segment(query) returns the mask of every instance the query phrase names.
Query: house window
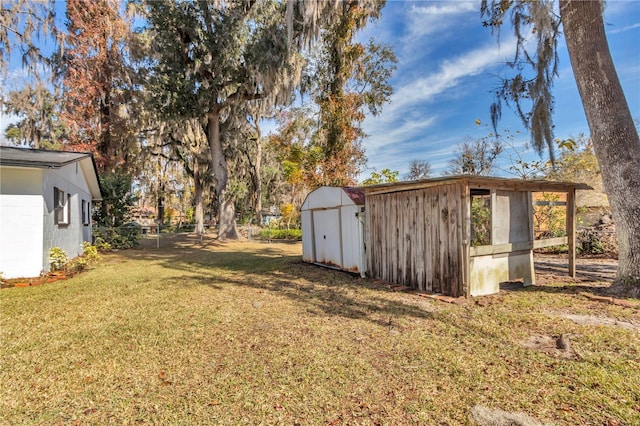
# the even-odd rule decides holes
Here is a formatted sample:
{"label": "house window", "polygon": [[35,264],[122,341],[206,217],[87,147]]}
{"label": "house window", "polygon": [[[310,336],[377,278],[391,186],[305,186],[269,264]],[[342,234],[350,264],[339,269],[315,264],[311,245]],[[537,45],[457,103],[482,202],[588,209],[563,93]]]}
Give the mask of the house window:
{"label": "house window", "polygon": [[58,188],[54,187],[54,219],[56,225],[68,225],[70,222],[70,214],[69,210],[70,198],[71,196]]}
{"label": "house window", "polygon": [[90,224],[90,210],[91,210],[90,206],[90,202],[86,201],[87,200],[82,200],[82,216],[83,225],[85,226],[89,226]]}

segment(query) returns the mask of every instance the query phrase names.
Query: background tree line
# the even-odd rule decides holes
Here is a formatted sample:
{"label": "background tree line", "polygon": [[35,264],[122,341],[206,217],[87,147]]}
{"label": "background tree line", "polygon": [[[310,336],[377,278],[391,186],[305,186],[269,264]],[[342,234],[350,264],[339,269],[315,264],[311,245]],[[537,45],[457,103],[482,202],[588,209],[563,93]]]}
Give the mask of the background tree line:
{"label": "background tree line", "polygon": [[[64,24],[55,18],[55,4],[23,0],[3,6],[3,21],[0,25],[0,43],[9,47],[1,52],[2,71],[6,71],[11,56],[21,55],[30,72],[30,83],[2,97],[3,112],[22,117],[5,131],[5,137],[13,143],[37,148],[93,151],[104,185],[106,201],[127,198],[121,192],[132,181],[162,222],[168,205],[190,204],[197,233],[203,231],[205,210],[214,210],[220,238],[237,238],[236,219],[261,214],[264,205],[299,205],[308,190],[322,184],[354,184],[365,162],[361,125],[366,110],[376,115],[392,93],[388,81],[396,60],[392,50],[371,40],[366,45],[355,41],[356,32],[378,16],[385,1],[285,2],[270,0],[255,2],[156,1],[136,0],[124,4],[116,0],[67,0]],[[278,121],[282,130],[278,136],[263,137],[259,124],[266,118]],[[105,217],[111,208],[104,206],[97,218],[102,224],[119,225],[128,219],[118,216]],[[43,38],[55,39],[56,49],[45,53],[38,41]],[[303,109],[291,107],[298,93],[310,100]],[[308,127],[302,139],[294,138],[295,128]],[[313,14],[320,19],[307,20]]]}

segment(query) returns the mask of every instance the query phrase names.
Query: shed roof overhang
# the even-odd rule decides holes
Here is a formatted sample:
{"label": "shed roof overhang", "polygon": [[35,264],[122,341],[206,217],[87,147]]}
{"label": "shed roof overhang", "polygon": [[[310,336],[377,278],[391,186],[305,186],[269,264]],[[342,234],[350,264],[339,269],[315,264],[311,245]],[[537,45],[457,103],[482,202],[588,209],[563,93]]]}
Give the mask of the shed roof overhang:
{"label": "shed roof overhang", "polygon": [[467,175],[459,175],[455,176],[450,176],[412,181],[381,184],[363,187],[366,195],[372,195],[413,190],[459,183],[467,185],[471,188],[476,189],[491,189],[517,191],[546,192],[569,192],[575,190],[590,190],[594,188],[582,183],[564,182],[541,180],[528,180],[509,178],[490,177]]}
{"label": "shed roof overhang", "polygon": [[32,168],[53,169],[58,169],[70,164],[79,163],[88,186],[93,200],[97,201],[102,200],[101,189],[96,165],[92,153],[87,153],[60,151],[53,151],[23,148],[0,146],[0,166],[6,166]]}

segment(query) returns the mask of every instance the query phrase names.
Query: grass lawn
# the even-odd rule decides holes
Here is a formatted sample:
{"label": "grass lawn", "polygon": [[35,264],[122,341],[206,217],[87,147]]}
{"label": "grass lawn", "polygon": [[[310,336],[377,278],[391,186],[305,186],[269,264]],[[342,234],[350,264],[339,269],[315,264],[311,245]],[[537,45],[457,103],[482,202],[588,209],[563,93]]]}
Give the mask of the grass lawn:
{"label": "grass lawn", "polygon": [[[470,410],[478,405],[531,415],[541,422],[562,425],[640,425],[640,310],[588,299],[569,287],[551,284],[511,291],[458,305],[393,291],[373,281],[301,263],[301,244],[231,243],[162,240],[164,248],[156,249],[152,240],[143,248],[104,255],[94,268],[71,279],[35,287],[0,290],[0,424],[301,424],[472,425]],[[553,338],[562,334],[570,336],[572,351],[557,350]],[[606,325],[573,322],[571,315],[607,318]]]}

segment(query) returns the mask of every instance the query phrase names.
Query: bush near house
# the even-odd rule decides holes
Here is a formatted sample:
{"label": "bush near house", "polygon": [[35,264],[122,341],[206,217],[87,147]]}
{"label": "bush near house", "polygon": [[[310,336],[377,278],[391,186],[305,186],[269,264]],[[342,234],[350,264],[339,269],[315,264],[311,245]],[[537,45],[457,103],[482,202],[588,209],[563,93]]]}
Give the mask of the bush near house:
{"label": "bush near house", "polygon": [[138,240],[141,235],[141,228],[136,222],[118,227],[98,227],[93,230],[94,239],[98,248],[103,247],[106,242],[110,247],[108,251],[111,249],[129,249],[138,245]]}
{"label": "bush near house", "polygon": [[59,247],[53,247],[50,251],[50,267],[52,272],[59,271],[65,271],[73,273],[80,272],[87,269],[90,264],[97,262],[100,258],[97,247],[87,242],[83,242],[83,254],[72,259],[70,259],[64,250]]}

